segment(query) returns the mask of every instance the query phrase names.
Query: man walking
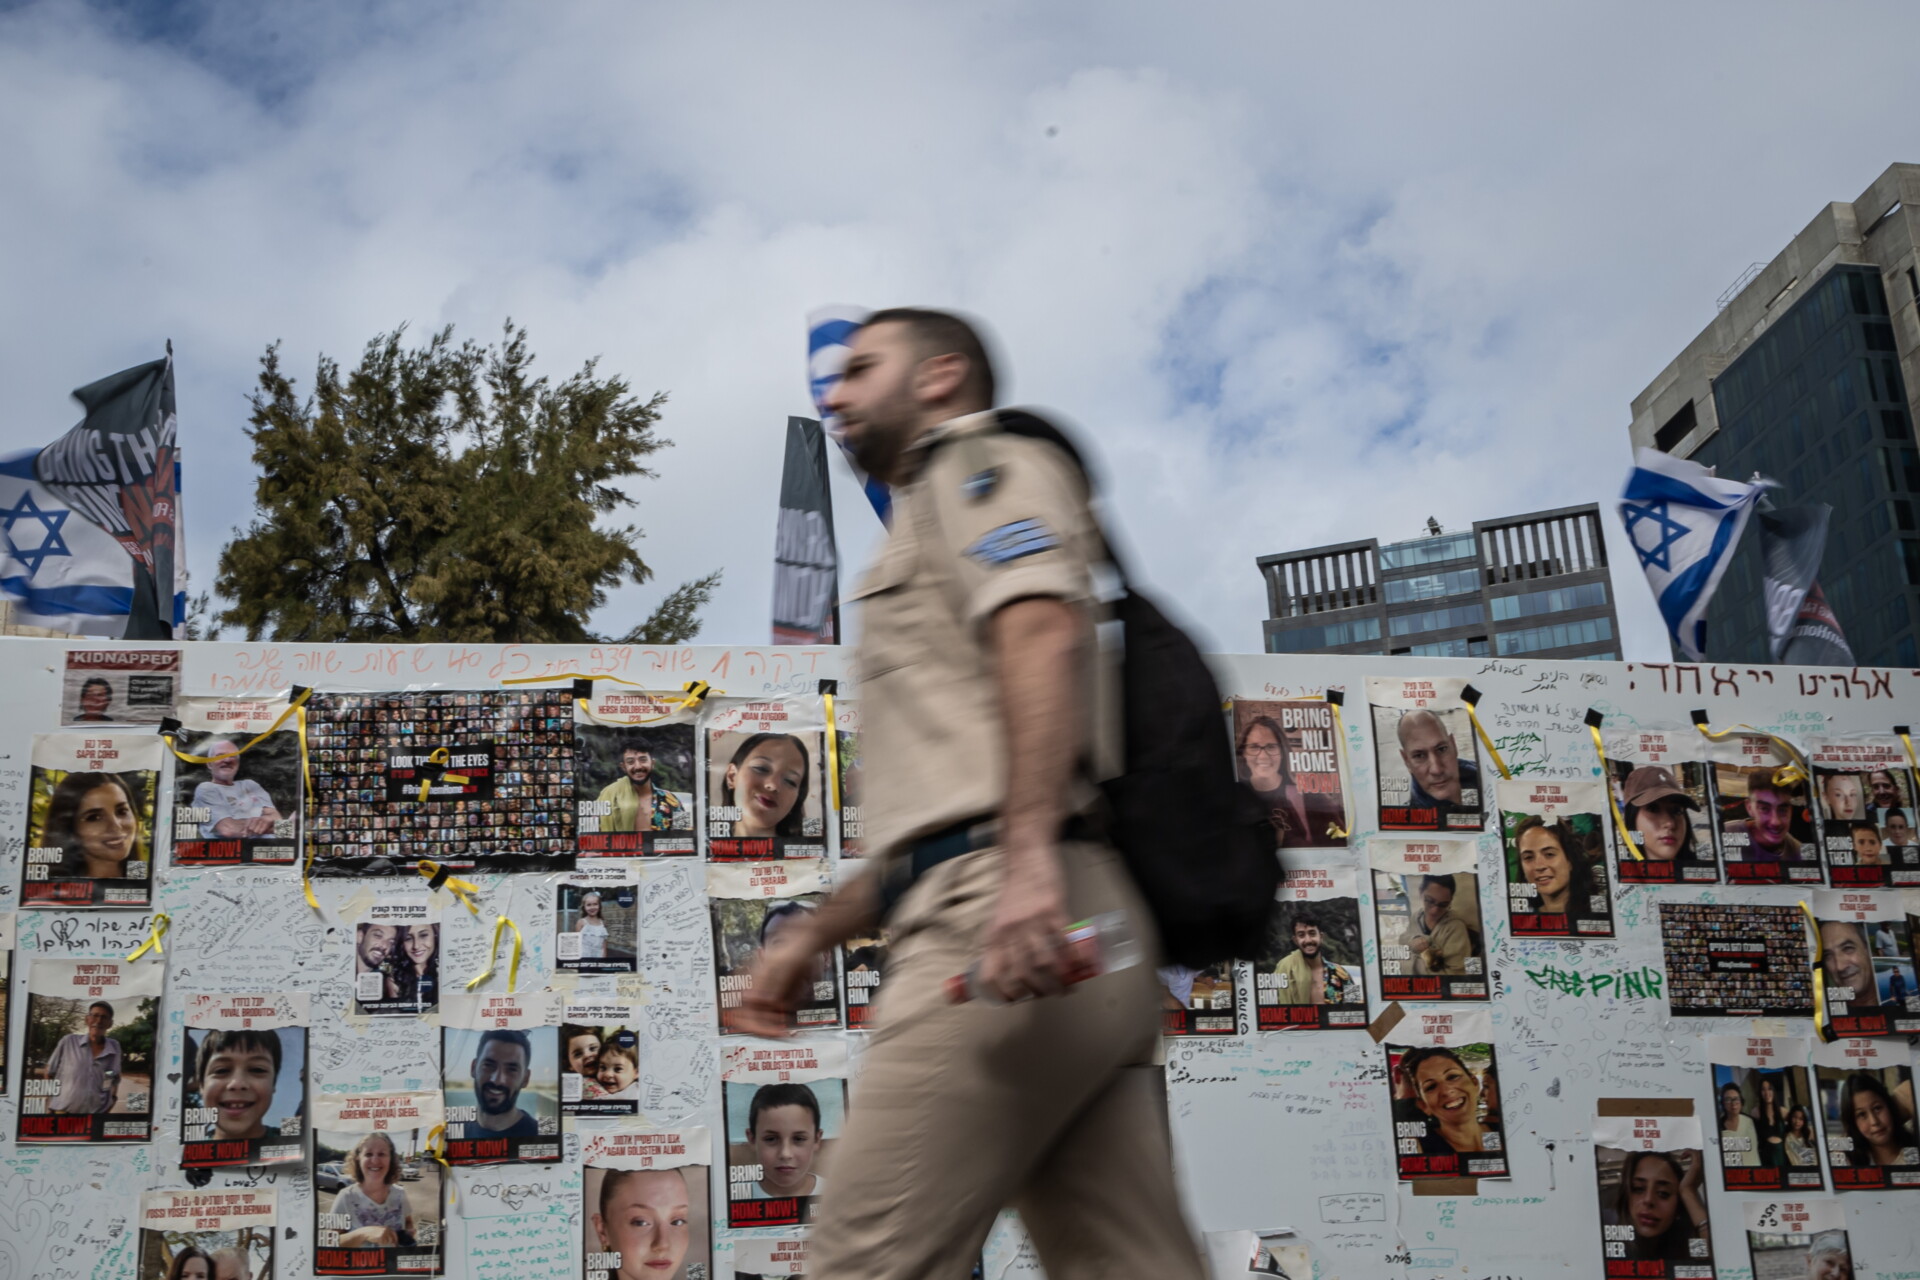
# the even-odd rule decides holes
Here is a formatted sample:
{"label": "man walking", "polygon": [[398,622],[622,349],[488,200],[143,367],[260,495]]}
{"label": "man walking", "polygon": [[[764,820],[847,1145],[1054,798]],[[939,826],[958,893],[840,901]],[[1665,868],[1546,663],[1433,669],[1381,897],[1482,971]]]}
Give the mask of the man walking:
{"label": "man walking", "polygon": [[[853,598],[865,602],[861,648],[865,836],[881,867],[848,880],[808,921],[767,944],[746,1002],[744,1029],[780,1035],[821,951],[886,921],[892,932],[889,978],[877,1002],[874,1034],[812,1246],[810,1271],[833,1280],[960,1280],[1003,1206],[1017,1207],[1053,1280],[1198,1280],[1203,1271],[1172,1180],[1162,1072],[1154,1066],[1160,992],[1151,961],[1062,990],[1061,932],[1073,919],[1122,910],[1152,959],[1158,948],[1151,919],[1123,865],[1089,818],[1099,795],[1081,763],[1110,749],[1093,728],[1097,688],[1092,567],[1106,559],[1082,474],[1057,446],[999,430],[992,368],[978,334],[957,316],[898,308],[876,313],[854,339],[844,378],[828,400],[860,465],[893,486],[892,532]],[[976,985],[993,999],[953,1003],[948,982],[975,965]]]}

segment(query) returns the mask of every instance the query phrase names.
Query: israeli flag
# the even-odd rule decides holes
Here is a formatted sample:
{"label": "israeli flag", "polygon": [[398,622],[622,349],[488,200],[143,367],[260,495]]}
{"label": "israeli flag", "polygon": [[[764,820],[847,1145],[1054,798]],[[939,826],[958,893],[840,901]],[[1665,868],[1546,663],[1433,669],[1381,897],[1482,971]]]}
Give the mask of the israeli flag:
{"label": "israeli flag", "polygon": [[125,633],[134,595],[130,557],[116,538],[78,512],[36,478],[35,465],[41,450],[32,449],[0,457],[0,594],[16,602],[15,619],[22,624],[73,634],[120,639]]}
{"label": "israeli flag", "polygon": [[863,472],[842,443],[838,420],[828,411],[825,401],[843,373],[853,337],[871,312],[867,309],[842,305],[817,308],[807,316],[810,387],[814,405],[825,432],[840,446],[849,466],[879,518],[886,524],[890,515],[890,491],[887,485]]}
{"label": "israeli flag", "polygon": [[1690,661],[1705,661],[1705,616],[1708,604],[1723,575],[1757,501],[1770,482],[1745,483],[1717,478],[1704,466],[1649,448],[1640,448],[1619,507],[1625,530],[1650,584],[1677,651]]}

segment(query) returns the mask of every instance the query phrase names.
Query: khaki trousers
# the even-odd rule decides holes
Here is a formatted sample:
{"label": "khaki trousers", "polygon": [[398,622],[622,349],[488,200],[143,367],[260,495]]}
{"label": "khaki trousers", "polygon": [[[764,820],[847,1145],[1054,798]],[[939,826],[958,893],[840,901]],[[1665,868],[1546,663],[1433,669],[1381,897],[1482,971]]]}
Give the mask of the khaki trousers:
{"label": "khaki trousers", "polygon": [[948,1004],[942,985],[976,959],[995,904],[1001,858],[999,850],[982,850],[936,866],[906,893],[894,915],[888,967],[843,1140],[836,1145],[810,1250],[809,1274],[821,1280],[961,1280],[968,1275],[1001,1208],[1017,1207],[1051,1280],[1200,1280],[1205,1272],[1181,1211],[1172,1173],[1163,1071],[1153,1064],[1160,1017],[1151,920],[1116,853],[1095,844],[1062,846],[1073,918],[1123,908],[1145,939],[1147,962],[1082,983],[1062,997],[1006,1005]]}

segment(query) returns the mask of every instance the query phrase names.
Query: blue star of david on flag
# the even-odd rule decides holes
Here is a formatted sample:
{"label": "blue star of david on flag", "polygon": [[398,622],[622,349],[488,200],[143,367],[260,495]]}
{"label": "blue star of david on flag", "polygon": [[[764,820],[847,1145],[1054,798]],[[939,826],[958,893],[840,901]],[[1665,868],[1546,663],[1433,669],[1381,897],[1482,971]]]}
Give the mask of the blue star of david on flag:
{"label": "blue star of david on flag", "polygon": [[[38,573],[43,561],[50,556],[72,556],[60,529],[72,512],[64,509],[43,509],[37,504],[31,491],[22,491],[15,507],[0,506],[0,534],[4,534],[8,549],[15,559],[26,565],[30,576]],[[23,546],[15,530],[16,524],[22,521],[36,521],[42,528],[41,538],[35,546]]]}
{"label": "blue star of david on flag", "polygon": [[1708,604],[1723,575],[1756,502],[1770,481],[1749,484],[1719,479],[1703,466],[1653,449],[1639,449],[1619,506],[1623,527],[1647,577],[1677,653],[1689,661],[1705,661],[1705,616]]}

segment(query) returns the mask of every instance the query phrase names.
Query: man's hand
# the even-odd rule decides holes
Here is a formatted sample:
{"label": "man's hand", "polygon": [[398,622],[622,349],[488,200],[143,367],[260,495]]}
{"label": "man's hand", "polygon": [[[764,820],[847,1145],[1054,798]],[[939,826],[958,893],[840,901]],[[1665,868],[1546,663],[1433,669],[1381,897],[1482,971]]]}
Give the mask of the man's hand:
{"label": "man's hand", "polygon": [[819,949],[815,949],[810,937],[795,936],[803,931],[778,933],[770,944],[757,953],[748,970],[751,981],[734,1016],[734,1027],[743,1033],[766,1038],[781,1038],[791,1034],[790,1015],[811,993],[812,982],[819,967]]}
{"label": "man's hand", "polygon": [[1061,993],[1063,933],[1068,925],[1064,877],[1054,847],[1034,846],[1023,849],[1007,848],[1000,892],[979,963],[978,977],[982,986],[1006,1003]]}

